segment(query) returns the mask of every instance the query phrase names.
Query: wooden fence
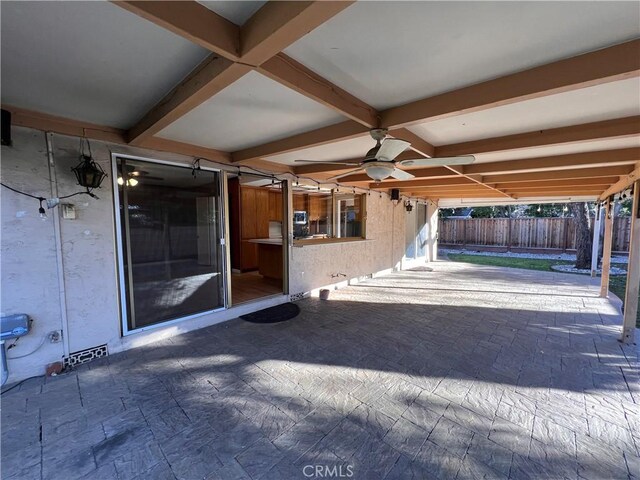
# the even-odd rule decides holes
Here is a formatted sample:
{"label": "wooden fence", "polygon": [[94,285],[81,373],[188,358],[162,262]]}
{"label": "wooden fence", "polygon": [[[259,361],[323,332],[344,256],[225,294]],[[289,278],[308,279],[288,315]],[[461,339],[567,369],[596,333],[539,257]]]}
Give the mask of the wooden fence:
{"label": "wooden fence", "polygon": [[[573,218],[481,218],[477,219],[439,219],[439,243],[443,246],[495,246],[519,249],[549,249],[566,251],[575,249],[576,235],[576,226]],[[613,251],[628,252],[630,237],[630,218],[619,217],[614,219],[613,240]],[[593,218],[590,226],[593,232]]]}

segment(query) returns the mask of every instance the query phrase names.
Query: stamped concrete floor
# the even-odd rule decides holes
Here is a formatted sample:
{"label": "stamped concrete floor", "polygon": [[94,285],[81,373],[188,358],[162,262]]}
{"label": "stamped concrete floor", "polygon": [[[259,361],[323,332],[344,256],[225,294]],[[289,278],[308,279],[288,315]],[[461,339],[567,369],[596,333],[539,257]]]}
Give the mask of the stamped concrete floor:
{"label": "stamped concrete floor", "polygon": [[406,270],[333,292],[329,301],[304,299],[300,317],[282,324],[258,325],[236,320],[87,364],[75,371],[46,381],[30,381],[2,396],[2,479],[269,479],[344,478],[365,479],[577,479],[640,478],[640,420],[637,351],[617,343],[620,319],[614,306],[600,298],[588,277],[441,262],[433,265],[434,272]]}

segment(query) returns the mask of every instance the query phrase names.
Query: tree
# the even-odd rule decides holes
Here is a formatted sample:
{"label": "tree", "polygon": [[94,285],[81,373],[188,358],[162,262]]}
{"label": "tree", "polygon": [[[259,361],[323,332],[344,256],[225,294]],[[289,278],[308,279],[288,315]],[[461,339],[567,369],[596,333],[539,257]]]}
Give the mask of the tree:
{"label": "tree", "polygon": [[525,216],[530,217],[563,217],[563,204],[531,204],[533,205],[528,205],[525,211]]}
{"label": "tree", "polygon": [[589,211],[587,203],[581,202],[569,203],[570,210],[575,220],[576,228],[576,268],[581,269],[589,269],[591,265],[592,242],[591,239],[589,223]]}

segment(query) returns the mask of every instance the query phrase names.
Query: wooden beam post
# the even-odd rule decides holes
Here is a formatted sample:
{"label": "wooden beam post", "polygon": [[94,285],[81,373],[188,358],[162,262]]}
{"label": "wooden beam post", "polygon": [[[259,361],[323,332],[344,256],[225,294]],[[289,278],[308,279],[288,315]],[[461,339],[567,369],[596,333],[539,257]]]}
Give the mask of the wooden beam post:
{"label": "wooden beam post", "polygon": [[428,200],[426,209],[427,231],[427,253],[426,257],[427,262],[432,262],[437,260],[438,240],[438,215],[439,209],[437,203]]}
{"label": "wooden beam post", "polygon": [[600,297],[605,298],[608,296],[609,282],[609,277],[611,260],[613,229],[614,201],[610,198],[605,202],[605,221],[604,244],[602,263],[601,286],[600,293]]}
{"label": "wooden beam post", "polygon": [[600,249],[600,231],[602,228],[602,215],[604,212],[604,210],[600,204],[596,202],[596,211],[595,222],[593,225],[593,241],[591,244],[591,277],[596,277],[598,274],[598,253]]}
{"label": "wooden beam post", "polygon": [[626,288],[624,306],[623,326],[622,331],[621,342],[630,344],[634,342],[640,290],[640,180],[636,180],[634,184],[634,194],[631,225],[631,234]]}

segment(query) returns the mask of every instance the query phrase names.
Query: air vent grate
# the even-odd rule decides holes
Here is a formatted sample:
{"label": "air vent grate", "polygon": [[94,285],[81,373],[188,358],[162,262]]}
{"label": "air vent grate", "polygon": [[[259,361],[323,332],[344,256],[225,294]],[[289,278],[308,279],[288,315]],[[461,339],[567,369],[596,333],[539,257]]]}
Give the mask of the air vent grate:
{"label": "air vent grate", "polygon": [[306,297],[308,293],[302,292],[301,293],[293,294],[289,296],[290,301],[293,302],[300,300]]}
{"label": "air vent grate", "polygon": [[76,366],[90,361],[95,359],[104,357],[108,355],[107,344],[98,346],[76,352],[71,353],[68,357],[64,359],[64,368]]}

